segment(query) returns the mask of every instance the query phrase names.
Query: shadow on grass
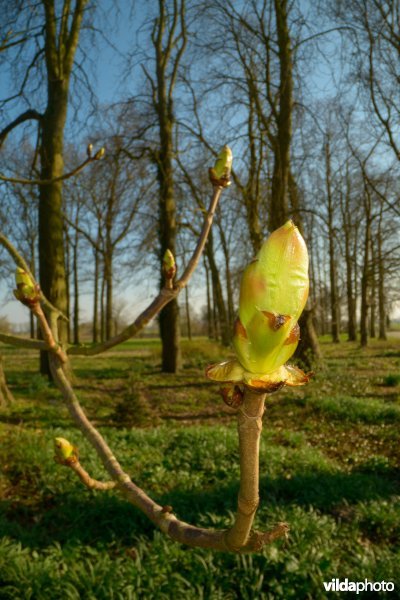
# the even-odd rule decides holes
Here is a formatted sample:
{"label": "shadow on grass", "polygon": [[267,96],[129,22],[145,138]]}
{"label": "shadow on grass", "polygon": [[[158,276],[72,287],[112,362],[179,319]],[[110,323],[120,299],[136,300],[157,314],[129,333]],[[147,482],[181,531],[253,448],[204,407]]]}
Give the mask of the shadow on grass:
{"label": "shadow on grass", "polygon": [[[55,542],[63,543],[106,544],[118,539],[121,544],[132,545],[137,537],[142,535],[151,537],[154,528],[150,521],[129,503],[111,492],[103,493],[92,493],[82,489],[82,493],[44,495],[35,502],[13,500],[0,502],[0,536],[9,536],[30,547],[40,548]],[[312,508],[323,514],[336,516],[338,506],[389,498],[400,491],[399,470],[383,468],[373,472],[365,472],[354,470],[350,473],[332,473],[316,469],[290,477],[262,477],[260,484],[261,506],[271,511],[289,509],[295,505],[308,510]],[[205,526],[215,526],[208,515],[219,515],[224,526],[229,525],[229,511],[235,511],[238,488],[238,480],[219,485],[215,478],[204,483],[201,491],[175,488],[158,499],[159,504],[171,504],[177,516],[194,524]]]}

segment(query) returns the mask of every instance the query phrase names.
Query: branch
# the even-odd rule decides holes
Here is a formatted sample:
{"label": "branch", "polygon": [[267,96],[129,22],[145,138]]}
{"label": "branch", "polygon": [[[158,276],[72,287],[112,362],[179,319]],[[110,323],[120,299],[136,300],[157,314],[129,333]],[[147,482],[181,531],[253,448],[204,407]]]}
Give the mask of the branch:
{"label": "branch", "polygon": [[0,173],[0,180],[7,182],[12,183],[27,185],[50,185],[56,182],[65,180],[77,175],[88,165],[95,161],[101,159],[104,154],[104,150],[99,156],[100,150],[94,156],[90,156],[83,161],[83,162],[68,173],[62,175],[52,179],[28,179],[16,177],[9,177],[4,175]]}
{"label": "branch", "polygon": [[115,481],[102,482],[92,478],[86,470],[82,466],[79,461],[79,457],[78,450],[63,438],[55,438],[55,453],[54,460],[60,464],[69,467],[76,473],[83,484],[90,489],[94,489],[103,491],[113,489],[117,485]]}
{"label": "branch", "polygon": [[40,122],[44,116],[37,111],[32,109],[29,109],[20,115],[5,127],[0,133],[0,148],[10,132],[19,125],[29,120],[36,120]]}
{"label": "branch", "polygon": [[[252,532],[248,536],[254,516],[254,493],[258,496],[258,474],[257,477],[257,491],[251,481],[250,469],[256,464],[258,473],[258,457],[248,455],[241,460],[241,482],[238,503],[238,512],[233,528],[226,530],[219,530],[199,528],[180,520],[172,514],[172,507],[162,507],[154,501],[139,487],[131,479],[123,469],[100,433],[91,423],[82,409],[70,383],[64,373],[58,358],[51,353],[50,366],[54,379],[61,391],[65,402],[72,418],[85,437],[96,451],[109,475],[131,503],[140,510],[156,525],[173,540],[190,546],[208,548],[223,551],[250,552],[261,549],[264,544],[287,535],[288,527],[285,523],[278,523],[274,529],[265,533]],[[246,427],[247,422],[257,422],[258,436],[261,432],[261,419],[260,410],[256,416],[252,412],[255,393],[245,393],[243,407],[239,421],[239,428],[242,432],[241,441],[241,454],[243,448],[253,451],[258,451],[258,443],[251,440],[254,436],[253,425]],[[82,469],[78,474],[86,485],[89,480],[97,486],[101,483],[94,480]],[[263,407],[264,395],[258,395],[257,403]],[[252,509],[251,514],[246,514],[250,505]],[[248,493],[249,484],[252,492]]]}
{"label": "branch", "polygon": [[175,284],[174,289],[169,289],[163,288],[158,295],[134,322],[117,335],[106,341],[90,346],[72,346],[67,349],[68,355],[81,355],[92,356],[103,352],[133,337],[146,326],[148,322],[154,318],[165,305],[178,296],[179,292],[186,286],[196,267],[205,246],[214,216],[216,208],[223,188],[220,186],[213,186],[213,193],[210,204],[197,245],[191,258],[180,279]]}
{"label": "branch", "polygon": [[21,337],[7,334],[0,332],[0,341],[6,344],[22,347],[29,349],[42,350],[48,350],[48,347],[44,341]]}

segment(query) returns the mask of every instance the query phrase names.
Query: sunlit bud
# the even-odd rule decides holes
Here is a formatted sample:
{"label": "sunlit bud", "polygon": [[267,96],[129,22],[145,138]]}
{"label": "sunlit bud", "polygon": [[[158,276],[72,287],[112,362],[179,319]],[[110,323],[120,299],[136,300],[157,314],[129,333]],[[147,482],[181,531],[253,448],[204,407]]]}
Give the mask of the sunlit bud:
{"label": "sunlit bud", "polygon": [[62,464],[71,464],[78,461],[78,455],[77,450],[66,438],[58,437],[54,439],[55,460]]}
{"label": "sunlit bud", "polygon": [[171,280],[175,277],[176,273],[176,265],[175,261],[174,256],[171,251],[167,249],[164,255],[162,264],[163,270],[164,275],[167,280]]}
{"label": "sunlit bud", "polygon": [[214,167],[209,169],[209,174],[212,184],[217,186],[226,187],[230,185],[230,177],[233,157],[232,152],[229,146],[225,145],[222,149],[215,163]]}
{"label": "sunlit bud", "polygon": [[305,243],[297,227],[289,220],[285,225],[273,232],[263,245],[257,257],[246,269],[243,275],[240,290],[239,313],[234,332],[234,346],[239,361],[246,370],[255,373],[265,373],[278,368],[288,360],[296,348],[299,337],[297,321],[305,305],[308,295],[308,256]]}
{"label": "sunlit bud", "polygon": [[17,288],[14,292],[15,297],[21,302],[27,306],[31,306],[37,303],[40,299],[40,290],[39,286],[35,283],[31,277],[28,272],[18,266],[15,273],[15,280]]}
{"label": "sunlit bud", "polygon": [[103,158],[105,154],[105,148],[103,147],[101,147],[96,153],[94,156],[95,161],[96,160],[99,160]]}
{"label": "sunlit bud", "polygon": [[92,143],[89,143],[87,147],[87,154],[88,158],[91,158],[92,157],[93,145]]}

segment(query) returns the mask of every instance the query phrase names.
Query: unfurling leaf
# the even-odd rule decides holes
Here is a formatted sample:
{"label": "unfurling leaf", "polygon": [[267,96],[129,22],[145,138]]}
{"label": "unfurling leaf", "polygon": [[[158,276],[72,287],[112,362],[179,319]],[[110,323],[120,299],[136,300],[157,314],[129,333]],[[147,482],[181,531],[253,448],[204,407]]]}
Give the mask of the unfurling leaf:
{"label": "unfurling leaf", "polygon": [[292,221],[288,221],[285,225],[274,231],[262,246],[258,255],[248,266],[243,273],[240,291],[239,314],[235,322],[233,342],[236,354],[238,360],[209,366],[205,372],[211,380],[229,382],[242,382],[251,389],[263,392],[275,391],[284,385],[304,385],[310,378],[300,370],[285,364],[295,351],[300,337],[300,330],[297,322],[305,305],[308,295],[308,257],[306,245],[299,231]]}

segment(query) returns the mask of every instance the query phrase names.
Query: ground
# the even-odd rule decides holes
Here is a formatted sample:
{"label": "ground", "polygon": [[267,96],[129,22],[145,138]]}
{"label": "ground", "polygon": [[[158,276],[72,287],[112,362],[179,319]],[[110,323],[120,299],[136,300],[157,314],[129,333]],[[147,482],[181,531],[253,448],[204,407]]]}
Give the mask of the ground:
{"label": "ground", "polygon": [[[326,338],[321,339],[326,368],[317,370],[312,383],[299,389],[286,388],[268,397],[261,448],[261,502],[255,526],[264,530],[278,521],[287,521],[291,529],[289,541],[274,543],[258,555],[240,556],[187,548],[164,538],[138,511],[113,492],[91,492],[84,488],[71,471],[53,462],[52,441],[55,436],[65,436],[78,446],[83,464],[95,477],[105,477],[96,457],[72,425],[57,391],[37,374],[37,354],[5,347],[5,369],[17,403],[0,414],[0,599],[179,599],[326,599],[323,583],[335,578],[357,581],[393,581],[396,589],[387,597],[400,599],[400,449],[398,429],[400,422],[400,339],[394,337],[386,342],[373,341],[366,351],[356,343],[330,344]],[[133,479],[159,502],[172,505],[178,517],[198,525],[228,527],[235,507],[239,478],[235,414],[220,399],[217,386],[204,378],[205,365],[230,355],[218,345],[201,338],[183,342],[184,368],[179,375],[161,375],[159,340],[137,339],[96,358],[74,358],[75,387],[88,414],[103,433]],[[361,597],[385,597],[374,592]]]}

